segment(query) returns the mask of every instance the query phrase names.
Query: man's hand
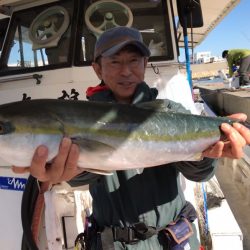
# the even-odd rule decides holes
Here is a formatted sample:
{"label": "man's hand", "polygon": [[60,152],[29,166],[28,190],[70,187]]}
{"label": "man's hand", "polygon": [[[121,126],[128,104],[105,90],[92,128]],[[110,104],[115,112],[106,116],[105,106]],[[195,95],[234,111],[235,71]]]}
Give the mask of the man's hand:
{"label": "man's hand", "polygon": [[[221,140],[203,152],[203,157],[213,158],[217,158],[226,157],[234,159],[238,159],[242,157],[244,153],[243,151],[243,147],[248,144],[250,144],[250,130],[241,124],[239,123],[235,123],[231,126],[228,124],[224,123],[221,125],[221,129],[224,133],[226,137],[226,140]],[[245,121],[248,117],[244,114],[240,113],[238,114],[234,114],[228,117],[235,119],[237,119],[241,121]]]}
{"label": "man's hand", "polygon": [[22,168],[13,166],[12,170],[16,173],[24,173],[29,171],[31,175],[38,179],[40,181],[44,182],[49,181],[53,184],[59,183],[63,181],[67,181],[71,179],[82,172],[84,170],[77,167],[77,163],[79,156],[79,147],[75,144],[68,138],[63,138],[59,150],[58,154],[50,164],[46,163],[48,155],[48,148],[42,145],[37,148],[35,153],[30,167],[24,167]]}

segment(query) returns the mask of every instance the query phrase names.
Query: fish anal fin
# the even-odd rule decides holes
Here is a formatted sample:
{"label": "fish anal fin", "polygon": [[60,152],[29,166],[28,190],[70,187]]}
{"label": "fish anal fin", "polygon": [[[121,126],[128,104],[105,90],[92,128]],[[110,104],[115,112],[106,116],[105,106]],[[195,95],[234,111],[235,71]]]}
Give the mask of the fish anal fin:
{"label": "fish anal fin", "polygon": [[199,161],[203,159],[201,151],[200,153],[196,153],[194,156],[194,160],[197,161]]}
{"label": "fish anal fin", "polygon": [[98,169],[84,168],[84,172],[85,171],[96,174],[103,175],[107,175],[105,176],[112,175],[113,175],[113,173],[108,171]]}

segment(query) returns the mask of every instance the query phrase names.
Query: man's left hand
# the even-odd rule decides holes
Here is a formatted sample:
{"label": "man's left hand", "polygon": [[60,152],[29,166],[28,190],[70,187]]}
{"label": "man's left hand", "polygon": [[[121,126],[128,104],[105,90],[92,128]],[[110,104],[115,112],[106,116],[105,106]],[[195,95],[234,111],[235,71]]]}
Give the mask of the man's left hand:
{"label": "man's left hand", "polygon": [[[221,140],[203,152],[202,156],[204,157],[213,158],[217,158],[226,157],[234,159],[239,159],[244,156],[243,148],[248,144],[250,144],[250,131],[248,128],[241,124],[236,122],[232,126],[226,123],[221,124],[221,129],[224,134],[225,134],[226,138],[226,140]],[[231,118],[236,119],[240,121],[246,121],[247,117],[245,114],[240,113],[238,114],[234,114],[227,117]]]}

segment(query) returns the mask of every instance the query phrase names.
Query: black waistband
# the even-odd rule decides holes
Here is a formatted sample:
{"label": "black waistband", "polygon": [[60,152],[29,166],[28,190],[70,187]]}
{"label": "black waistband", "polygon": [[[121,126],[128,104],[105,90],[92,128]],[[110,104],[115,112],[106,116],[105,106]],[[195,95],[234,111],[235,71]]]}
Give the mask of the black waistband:
{"label": "black waistband", "polygon": [[[99,235],[100,239],[101,239],[102,249],[106,249],[113,250],[114,248],[114,241],[118,241],[122,242],[126,244],[134,244],[141,240],[145,240],[157,234],[161,231],[165,230],[167,226],[161,228],[157,228],[149,226],[142,222],[136,223],[128,227],[118,227],[114,226],[99,228],[93,217],[92,216],[90,220],[91,224],[91,228],[85,231],[85,239],[91,238],[93,234],[95,235]],[[181,218],[185,218],[192,223],[196,217],[196,212],[194,208],[191,203],[187,202],[178,217]]]}
{"label": "black waistband", "polygon": [[156,234],[158,234],[159,231],[163,229],[164,228],[155,229],[157,228],[147,226],[145,223],[141,222],[133,224],[133,226],[123,228],[119,227],[115,227],[111,228],[113,235],[114,241],[119,241],[127,243],[135,243],[139,241],[140,240],[145,240],[151,237]]}
{"label": "black waistband", "polygon": [[139,222],[130,227],[105,227],[105,228],[100,234],[102,246],[103,249],[107,249],[112,250],[114,249],[114,243],[115,241],[119,241],[128,244],[135,244],[139,241],[141,240],[145,240],[159,233],[163,228],[159,229],[147,226],[144,222]]}

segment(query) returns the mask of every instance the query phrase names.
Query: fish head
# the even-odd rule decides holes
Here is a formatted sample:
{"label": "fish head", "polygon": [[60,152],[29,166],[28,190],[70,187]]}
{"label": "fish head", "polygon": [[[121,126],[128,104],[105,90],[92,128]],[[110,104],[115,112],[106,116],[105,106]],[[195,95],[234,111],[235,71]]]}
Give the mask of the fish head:
{"label": "fish head", "polygon": [[0,158],[12,165],[19,166],[29,166],[33,157],[36,148],[40,145],[44,145],[48,147],[49,151],[49,155],[48,160],[52,159],[57,154],[60,142],[63,136],[62,123],[45,112],[39,112],[39,110],[29,108],[21,102],[17,102],[15,103],[5,104],[0,106]]}

